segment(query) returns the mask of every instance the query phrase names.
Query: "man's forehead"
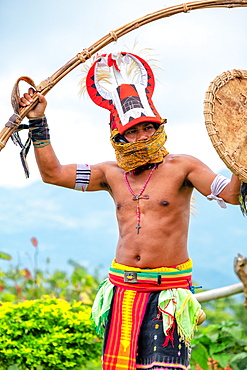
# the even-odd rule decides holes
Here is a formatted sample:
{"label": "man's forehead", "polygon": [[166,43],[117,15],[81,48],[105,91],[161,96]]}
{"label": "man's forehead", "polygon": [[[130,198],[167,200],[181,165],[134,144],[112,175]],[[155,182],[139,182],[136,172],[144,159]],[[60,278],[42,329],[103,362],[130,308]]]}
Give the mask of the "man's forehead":
{"label": "man's forehead", "polygon": [[144,127],[151,124],[153,126],[154,126],[152,122],[147,122],[149,121],[145,122],[142,122],[132,126],[132,127],[126,130],[126,131],[130,130],[134,128]]}

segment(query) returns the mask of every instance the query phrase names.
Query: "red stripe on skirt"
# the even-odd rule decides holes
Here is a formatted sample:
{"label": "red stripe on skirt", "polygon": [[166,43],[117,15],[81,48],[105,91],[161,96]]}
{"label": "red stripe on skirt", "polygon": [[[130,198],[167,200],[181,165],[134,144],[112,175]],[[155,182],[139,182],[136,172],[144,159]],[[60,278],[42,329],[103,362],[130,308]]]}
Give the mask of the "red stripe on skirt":
{"label": "red stripe on skirt", "polygon": [[120,341],[123,327],[123,300],[126,289],[118,287],[114,295],[111,320],[106,346],[103,358],[103,370],[113,370],[117,369],[128,370],[132,370],[136,369],[136,363],[137,343],[141,325],[145,313],[149,295],[147,292],[137,292],[135,295],[131,315],[131,327],[130,331],[131,335],[130,345],[124,348]]}

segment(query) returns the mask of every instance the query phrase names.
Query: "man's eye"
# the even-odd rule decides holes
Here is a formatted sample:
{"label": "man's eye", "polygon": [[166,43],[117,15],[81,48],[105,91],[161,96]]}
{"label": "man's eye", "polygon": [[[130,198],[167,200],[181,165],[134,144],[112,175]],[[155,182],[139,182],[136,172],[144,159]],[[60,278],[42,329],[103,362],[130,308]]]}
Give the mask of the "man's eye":
{"label": "man's eye", "polygon": [[151,126],[148,126],[144,129],[149,130],[153,129],[153,126],[149,125]]}
{"label": "man's eye", "polygon": [[136,133],[136,131],[134,130],[130,130],[132,131],[128,131],[127,130],[126,135],[130,135]]}

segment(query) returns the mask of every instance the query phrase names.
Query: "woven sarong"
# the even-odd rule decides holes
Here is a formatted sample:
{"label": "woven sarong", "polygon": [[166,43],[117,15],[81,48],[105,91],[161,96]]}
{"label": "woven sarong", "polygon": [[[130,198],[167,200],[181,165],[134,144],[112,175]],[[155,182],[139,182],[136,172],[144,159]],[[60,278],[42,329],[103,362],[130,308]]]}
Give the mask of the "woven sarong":
{"label": "woven sarong", "polygon": [[[108,370],[123,369],[133,370],[143,366],[147,369],[147,363],[136,365],[138,339],[151,292],[157,292],[158,296],[157,301],[157,308],[158,320],[162,321],[163,330],[167,340],[164,346],[169,344],[174,345],[174,331],[176,325],[176,331],[187,344],[191,338],[196,324],[196,320],[200,306],[193,297],[189,289],[191,285],[192,261],[188,260],[186,263],[170,268],[146,269],[140,269],[119,265],[114,260],[109,272],[109,278],[102,285],[93,308],[93,317],[98,328],[104,323],[109,312],[109,303],[111,302],[110,320],[109,320],[105,337],[105,342],[103,360],[103,370]],[[187,365],[179,367],[175,365],[179,369],[186,369]],[[158,366],[159,361],[153,361]],[[156,318],[152,316],[151,320]]]}
{"label": "woven sarong", "polygon": [[124,289],[122,288],[117,288],[112,308],[111,324],[108,333],[106,345],[103,358],[103,369],[107,370],[124,369],[128,370],[136,369],[136,350],[139,333],[149,296],[149,293],[138,292]]}
{"label": "woven sarong", "polygon": [[175,320],[168,335],[164,334],[163,325],[163,321],[161,317],[157,317],[158,307],[158,299],[159,291],[150,293],[148,302],[140,330],[137,347],[136,369],[141,370],[159,369],[174,370],[185,370],[189,369],[191,347],[181,337],[178,330],[177,324]]}

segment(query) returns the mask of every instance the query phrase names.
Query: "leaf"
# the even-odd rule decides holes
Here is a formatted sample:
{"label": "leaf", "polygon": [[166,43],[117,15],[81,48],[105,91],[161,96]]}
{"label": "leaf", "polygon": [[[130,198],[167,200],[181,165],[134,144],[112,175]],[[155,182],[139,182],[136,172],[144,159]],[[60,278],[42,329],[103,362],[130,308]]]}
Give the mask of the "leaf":
{"label": "leaf", "polygon": [[206,335],[203,335],[199,334],[198,336],[193,338],[192,343],[196,344],[200,344],[198,345],[202,344],[206,346],[209,346],[211,342],[210,338]]}
{"label": "leaf", "polygon": [[235,355],[231,358],[231,364],[240,361],[238,360],[242,360],[246,359],[247,361],[247,353],[243,352],[239,353]]}
{"label": "leaf", "polygon": [[242,330],[240,326],[234,325],[230,327],[222,327],[222,333],[226,333],[231,336],[237,340],[240,340],[242,337]]}
{"label": "leaf", "polygon": [[209,326],[203,328],[203,333],[206,334],[214,331],[219,329],[221,327],[217,324],[212,324],[208,325]]}
{"label": "leaf", "polygon": [[219,361],[219,365],[223,368],[226,368],[229,364],[232,356],[231,354],[227,354],[223,353],[221,354],[214,354],[214,360]]}
{"label": "leaf", "polygon": [[219,337],[219,333],[215,333],[211,334],[207,334],[207,336],[211,341],[212,342],[214,343],[217,342],[217,341]]}
{"label": "leaf", "polygon": [[209,352],[211,357],[214,357],[215,352],[216,353],[223,352],[227,350],[229,351],[230,348],[235,346],[235,343],[231,342],[230,343],[226,341],[221,343],[220,342],[216,343],[214,343],[210,344]]}
{"label": "leaf", "polygon": [[8,260],[12,260],[12,258],[9,254],[2,252],[0,252],[0,259]]}
{"label": "leaf", "polygon": [[207,364],[209,355],[206,348],[202,345],[198,345],[192,352],[192,358],[195,362],[199,364],[201,368],[206,369],[208,368]]}

